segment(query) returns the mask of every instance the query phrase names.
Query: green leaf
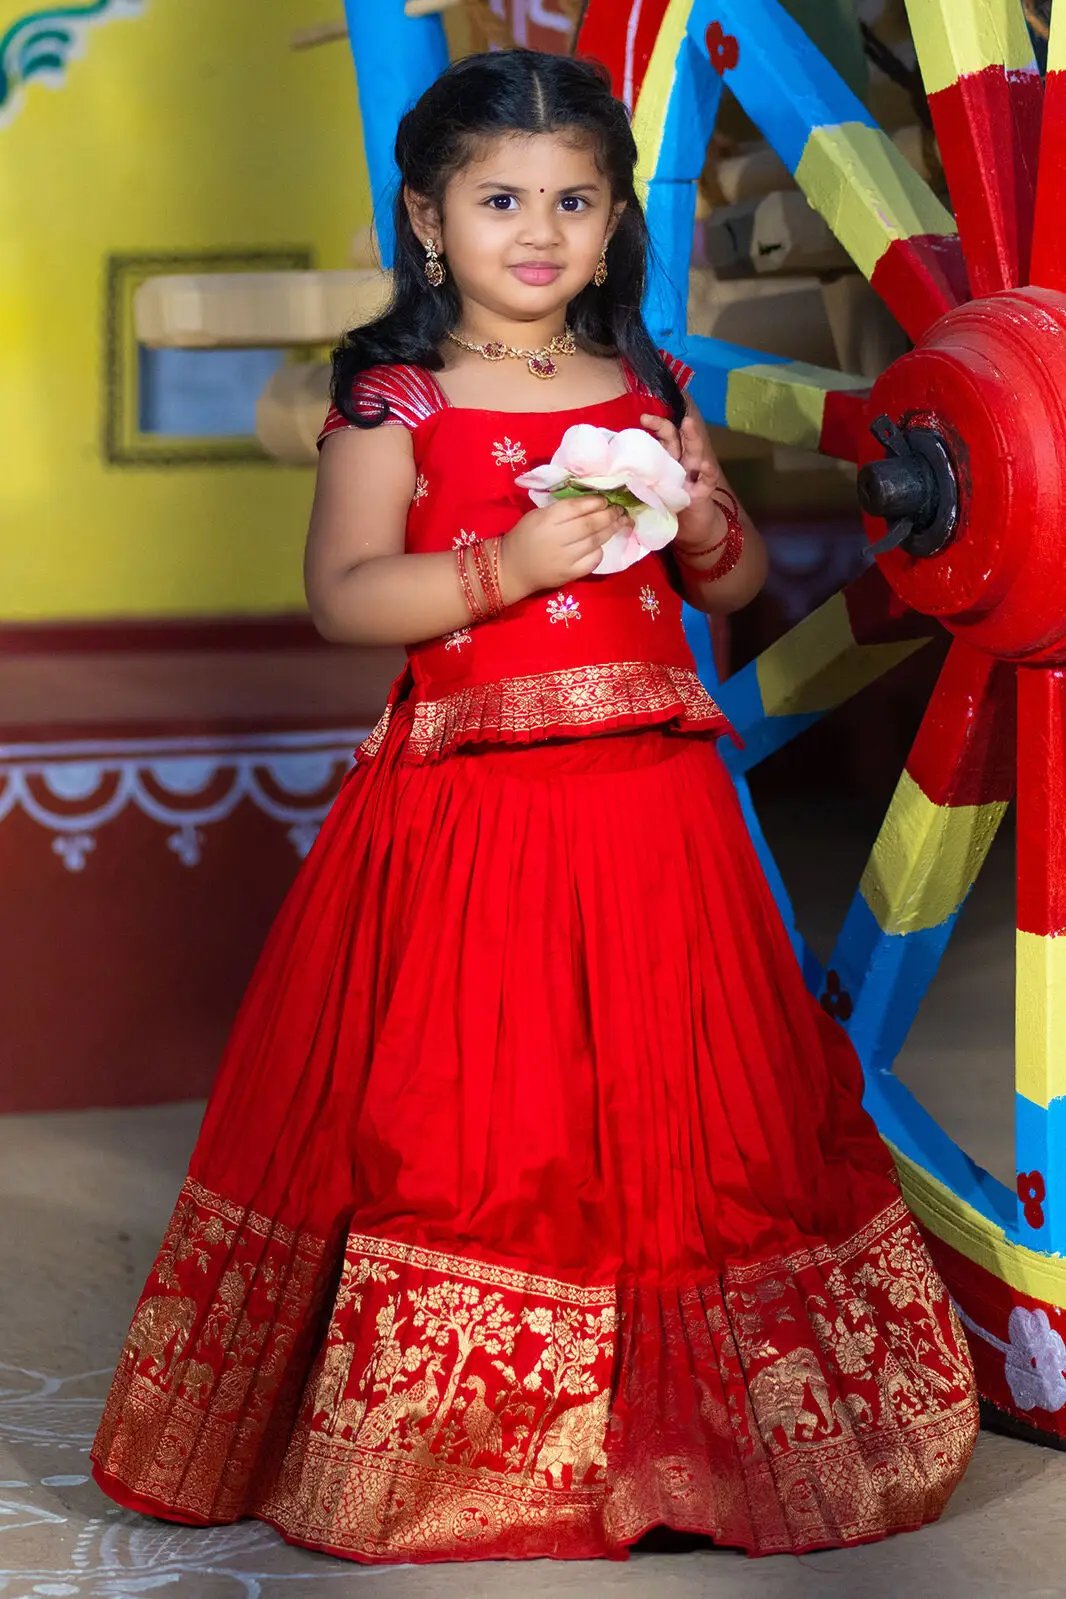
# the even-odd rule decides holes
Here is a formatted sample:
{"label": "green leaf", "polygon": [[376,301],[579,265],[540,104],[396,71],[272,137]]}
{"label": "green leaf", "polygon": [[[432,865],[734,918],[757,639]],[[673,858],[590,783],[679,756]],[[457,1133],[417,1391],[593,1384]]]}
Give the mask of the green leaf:
{"label": "green leaf", "polygon": [[628,510],[643,509],[644,503],[623,486],[616,489],[607,490],[582,487],[574,484],[566,484],[552,491],[553,498],[560,499],[595,496],[605,499],[608,503],[621,506]]}

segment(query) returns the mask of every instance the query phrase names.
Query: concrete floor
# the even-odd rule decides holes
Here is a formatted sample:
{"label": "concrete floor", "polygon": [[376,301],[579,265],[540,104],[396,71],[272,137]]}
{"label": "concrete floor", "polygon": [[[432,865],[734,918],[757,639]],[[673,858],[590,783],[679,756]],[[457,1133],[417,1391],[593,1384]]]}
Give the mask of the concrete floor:
{"label": "concrete floor", "polygon": [[[1066,1455],[984,1433],[969,1472],[940,1525],[862,1549],[751,1562],[729,1551],[638,1552],[628,1564],[591,1563],[365,1568],[296,1550],[256,1522],[203,1533],[138,1518],[112,1506],[87,1478],[87,1450],[129,1314],[159,1243],[197,1130],[201,1106],[187,1105],[0,1119],[0,1280],[5,1286],[0,1333],[0,1596],[128,1599],[158,1591],[184,1599],[331,1599],[366,1585],[379,1599],[477,1599],[488,1595],[589,1596],[815,1599],[962,1599],[963,1595],[1059,1596],[1064,1592]],[[1009,838],[997,846],[903,1059],[900,1072],[961,1142],[1000,1175],[1010,1175],[1012,945]],[[808,831],[783,810],[772,815],[770,829],[785,859],[785,870],[816,945],[827,944],[871,837],[852,810],[824,818],[833,849],[811,852]]]}

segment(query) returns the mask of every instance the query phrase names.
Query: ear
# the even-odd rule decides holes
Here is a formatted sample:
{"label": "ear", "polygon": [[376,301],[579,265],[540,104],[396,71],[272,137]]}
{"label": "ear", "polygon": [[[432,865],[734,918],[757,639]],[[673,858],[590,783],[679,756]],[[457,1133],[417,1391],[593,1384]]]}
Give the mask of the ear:
{"label": "ear", "polygon": [[404,201],[413,230],[420,243],[424,244],[429,240],[434,241],[440,250],[442,231],[440,214],[435,204],[426,197],[416,194],[405,185],[404,192]]}
{"label": "ear", "polygon": [[622,216],[626,208],[626,202],[623,201],[616,204],[613,208],[606,232],[605,239],[605,245],[609,243],[613,236],[618,226]]}

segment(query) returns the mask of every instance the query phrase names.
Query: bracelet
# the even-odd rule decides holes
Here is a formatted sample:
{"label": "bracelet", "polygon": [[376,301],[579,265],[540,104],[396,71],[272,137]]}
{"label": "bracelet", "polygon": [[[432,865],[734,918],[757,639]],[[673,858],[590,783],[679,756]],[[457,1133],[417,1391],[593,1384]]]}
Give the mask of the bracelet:
{"label": "bracelet", "polygon": [[468,545],[459,545],[455,551],[459,579],[465,601],[472,620],[476,623],[486,619],[486,613],[477,597],[470,575],[466,560]]}
{"label": "bracelet", "polygon": [[499,583],[499,540],[482,540],[470,546],[478,578],[488,609],[488,616],[493,617],[499,616],[505,608]]}
{"label": "bracelet", "polygon": [[693,565],[691,561],[675,549],[674,554],[678,566],[701,584],[716,582],[723,578],[736,567],[742,557],[744,545],[744,531],[739,512],[739,504],[735,496],[728,489],[722,488],[718,492],[726,496],[728,503],[717,502],[727,522],[727,533],[715,544],[690,553],[699,559],[719,550],[723,551],[718,560],[711,569],[702,569]]}

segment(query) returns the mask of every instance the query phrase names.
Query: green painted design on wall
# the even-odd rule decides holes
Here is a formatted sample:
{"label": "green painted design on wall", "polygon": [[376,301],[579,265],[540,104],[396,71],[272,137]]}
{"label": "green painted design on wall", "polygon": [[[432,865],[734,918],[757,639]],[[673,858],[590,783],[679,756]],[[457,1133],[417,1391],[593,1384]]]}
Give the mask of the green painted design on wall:
{"label": "green painted design on wall", "polygon": [[19,89],[35,77],[56,87],[61,82],[68,64],[83,53],[85,37],[90,28],[106,21],[132,18],[142,10],[143,0],[89,0],[85,4],[47,7],[30,13],[13,22],[0,38],[0,125],[10,120],[17,109]]}

